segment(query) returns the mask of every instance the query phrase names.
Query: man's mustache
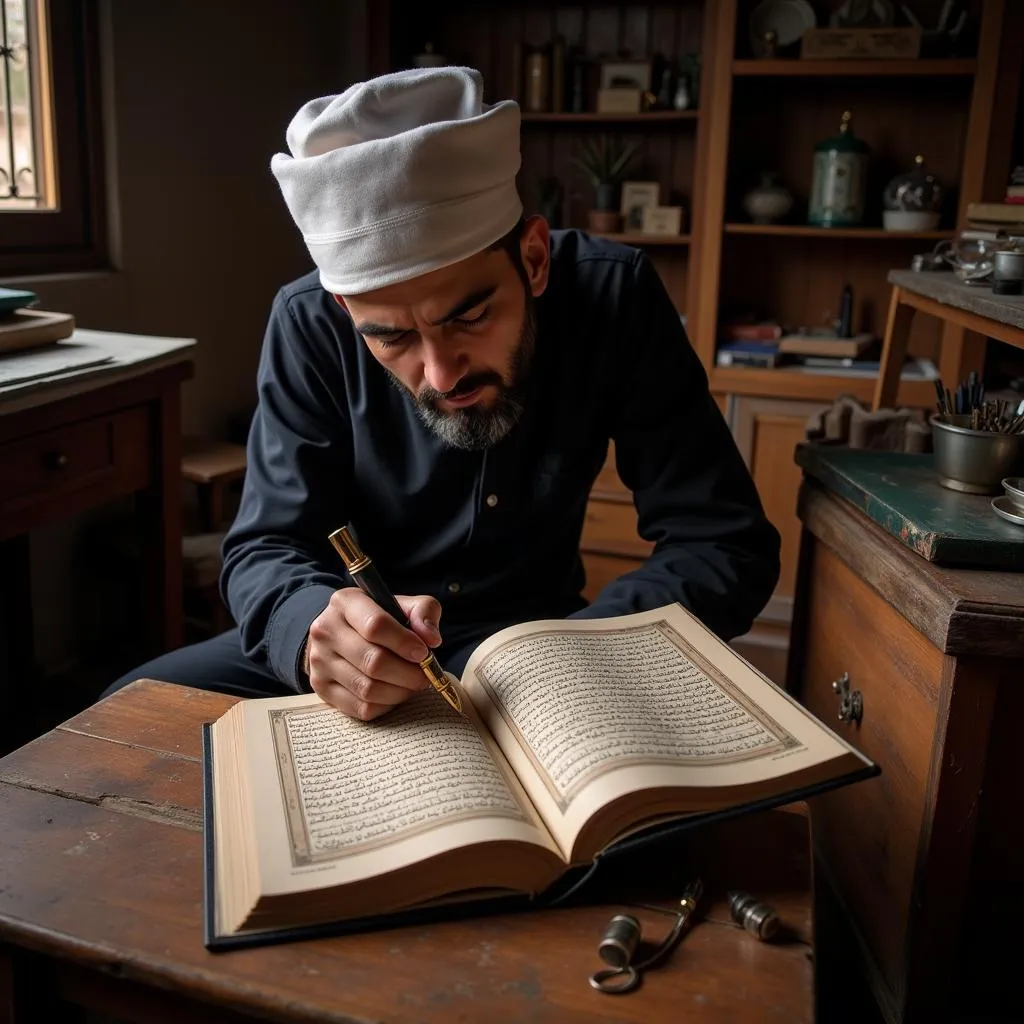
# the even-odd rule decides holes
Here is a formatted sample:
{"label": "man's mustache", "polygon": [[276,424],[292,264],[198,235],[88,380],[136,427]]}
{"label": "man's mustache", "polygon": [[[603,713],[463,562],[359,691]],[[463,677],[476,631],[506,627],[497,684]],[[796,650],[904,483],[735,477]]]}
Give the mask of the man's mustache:
{"label": "man's mustache", "polygon": [[417,399],[422,402],[435,402],[440,400],[457,398],[470,393],[481,387],[495,385],[500,389],[504,387],[504,381],[500,374],[493,371],[486,371],[467,375],[458,381],[454,387],[443,393],[426,385],[420,392]]}

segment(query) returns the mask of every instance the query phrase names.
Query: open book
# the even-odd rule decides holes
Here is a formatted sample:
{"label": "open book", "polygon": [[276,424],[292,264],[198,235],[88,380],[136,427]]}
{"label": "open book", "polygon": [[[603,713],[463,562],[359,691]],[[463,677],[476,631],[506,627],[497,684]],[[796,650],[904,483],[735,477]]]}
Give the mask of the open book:
{"label": "open book", "polygon": [[502,630],[477,647],[462,676],[463,716],[428,688],[373,723],[350,719],[313,695],[241,701],[207,729],[212,768],[208,778],[207,946],[216,947],[217,939],[369,917],[495,892],[540,895],[571,869],[588,863],[612,844],[651,825],[727,809],[777,804],[878,772],[876,767],[755,670],[677,604],[612,619],[538,621]]}

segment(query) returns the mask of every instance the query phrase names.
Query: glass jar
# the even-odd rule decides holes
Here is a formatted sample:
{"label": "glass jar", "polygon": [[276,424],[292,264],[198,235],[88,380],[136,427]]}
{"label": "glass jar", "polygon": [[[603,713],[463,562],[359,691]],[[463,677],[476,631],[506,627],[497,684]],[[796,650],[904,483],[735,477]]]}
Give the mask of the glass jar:
{"label": "glass jar", "polygon": [[838,135],[824,140],[815,148],[812,189],[808,213],[808,223],[821,227],[857,226],[863,222],[865,203],[865,182],[870,149],[863,141],[855,136],[851,127],[852,113],[846,110],[843,114]]}

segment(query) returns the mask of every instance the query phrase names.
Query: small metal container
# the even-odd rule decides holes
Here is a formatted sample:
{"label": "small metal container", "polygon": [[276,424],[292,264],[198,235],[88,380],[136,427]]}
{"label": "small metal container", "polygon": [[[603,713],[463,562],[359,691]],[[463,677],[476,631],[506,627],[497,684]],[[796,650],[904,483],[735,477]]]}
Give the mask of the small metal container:
{"label": "small metal container", "polygon": [[940,484],[953,490],[977,494],[996,494],[1000,489],[1004,478],[1013,473],[1019,464],[1024,447],[1021,435],[1000,434],[992,431],[971,430],[967,425],[970,421],[970,416],[944,417],[936,414],[931,416],[934,467]]}
{"label": "small metal container", "polygon": [[993,258],[992,288],[994,294],[1005,294],[1014,295],[1024,293],[1024,250],[1013,249],[996,251]]}
{"label": "small metal container", "polygon": [[993,279],[1009,279],[1024,280],[1024,250],[1012,249],[998,250],[993,257]]}
{"label": "small metal container", "polygon": [[1017,506],[1024,515],[1024,478],[1018,477],[1008,477],[1001,481],[1005,493],[1011,504]]}

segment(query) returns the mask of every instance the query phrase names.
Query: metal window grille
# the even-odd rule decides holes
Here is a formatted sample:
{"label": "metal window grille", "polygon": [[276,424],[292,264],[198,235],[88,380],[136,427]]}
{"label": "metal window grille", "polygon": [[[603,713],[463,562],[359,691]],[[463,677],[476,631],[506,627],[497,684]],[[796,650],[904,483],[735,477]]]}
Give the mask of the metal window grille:
{"label": "metal window grille", "polygon": [[0,0],[0,211],[46,208],[52,205],[46,201],[46,175],[42,159],[44,148],[42,135],[45,112],[42,108],[44,87],[40,57],[40,16],[43,8],[32,0]]}

